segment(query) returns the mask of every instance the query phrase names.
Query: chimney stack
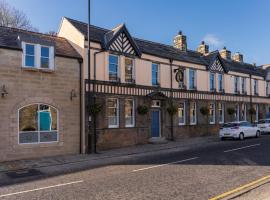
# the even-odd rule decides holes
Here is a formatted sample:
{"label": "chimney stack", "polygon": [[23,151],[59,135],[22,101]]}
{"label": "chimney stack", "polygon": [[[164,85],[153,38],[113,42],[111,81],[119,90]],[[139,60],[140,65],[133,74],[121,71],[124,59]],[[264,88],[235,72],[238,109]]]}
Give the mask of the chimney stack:
{"label": "chimney stack", "polygon": [[221,57],[225,59],[226,59],[230,60],[231,58],[231,51],[227,50],[225,46],[221,51],[220,49],[220,53],[219,51]]}
{"label": "chimney stack", "polygon": [[175,36],[174,41],[174,47],[179,49],[183,51],[187,51],[187,41],[186,36],[182,34],[182,30],[181,32],[180,30],[177,36]]}
{"label": "chimney stack", "polygon": [[238,52],[236,52],[233,56],[233,60],[239,62],[241,62],[242,64],[243,60],[243,55]]}
{"label": "chimney stack", "polygon": [[209,52],[209,45],[206,45],[204,41],[203,40],[197,49],[198,52],[203,54],[204,55],[208,54]]}

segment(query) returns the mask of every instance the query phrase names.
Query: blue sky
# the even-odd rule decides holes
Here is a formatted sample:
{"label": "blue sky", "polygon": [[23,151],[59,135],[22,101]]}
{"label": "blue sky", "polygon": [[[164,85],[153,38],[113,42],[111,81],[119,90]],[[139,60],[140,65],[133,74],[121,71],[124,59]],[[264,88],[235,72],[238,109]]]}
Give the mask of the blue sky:
{"label": "blue sky", "polygon": [[[263,64],[270,63],[270,0],[264,0],[182,0],[92,0],[92,24],[107,28],[112,28],[121,23],[125,23],[133,36],[140,38],[167,44],[172,44],[173,38],[180,29],[187,35],[188,45],[189,49],[196,49],[199,43],[204,40],[209,44],[211,50],[219,49],[225,46],[234,53],[238,51],[244,54],[244,60],[251,63]],[[62,16],[66,16],[87,22],[87,0],[6,0],[13,6],[24,11],[31,20],[33,25],[42,32],[53,30],[57,31]]]}

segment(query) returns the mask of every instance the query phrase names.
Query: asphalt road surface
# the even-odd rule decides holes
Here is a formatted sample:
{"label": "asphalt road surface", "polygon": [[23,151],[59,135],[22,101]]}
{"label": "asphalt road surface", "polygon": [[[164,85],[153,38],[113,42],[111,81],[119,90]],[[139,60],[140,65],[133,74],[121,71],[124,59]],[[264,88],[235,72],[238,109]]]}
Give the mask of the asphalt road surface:
{"label": "asphalt road surface", "polygon": [[173,199],[178,200],[184,199],[201,200],[208,199],[270,174],[270,135],[266,135],[258,138],[247,139],[243,141],[221,141],[216,145],[207,145],[182,152],[171,152],[157,156],[138,157],[134,156],[130,159],[120,164],[96,168],[32,181],[4,186],[0,187],[0,200],[6,199],[11,200],[53,199],[74,200],[86,199],[93,200],[138,200],[142,199],[165,200],[169,200]]}

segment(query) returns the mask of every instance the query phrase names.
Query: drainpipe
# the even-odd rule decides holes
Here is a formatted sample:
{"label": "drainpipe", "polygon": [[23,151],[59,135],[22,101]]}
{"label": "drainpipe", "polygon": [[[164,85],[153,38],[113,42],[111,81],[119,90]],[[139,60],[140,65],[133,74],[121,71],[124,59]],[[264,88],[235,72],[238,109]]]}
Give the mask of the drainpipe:
{"label": "drainpipe", "polygon": [[83,147],[84,149],[82,139],[83,138],[82,127],[83,126],[82,119],[82,112],[83,114],[82,107],[82,80],[83,82],[82,77],[82,60],[80,59],[78,60],[79,64],[79,82],[80,80],[79,87],[79,97],[80,105],[79,103],[80,114],[79,112],[80,116],[80,120],[79,118],[80,122],[80,151],[79,151],[81,155],[83,152]]}
{"label": "drainpipe", "polygon": [[88,0],[88,49],[87,47],[88,53],[87,51],[88,55],[88,88],[87,97],[88,113],[88,153],[91,153],[91,147],[90,149],[91,141],[91,129],[90,131],[91,126],[91,122],[90,107],[91,102],[90,91],[90,81],[91,77],[90,70],[91,72],[90,61],[90,42],[91,44],[90,37],[90,23],[91,25],[90,16],[90,0]]}
{"label": "drainpipe", "polygon": [[[170,59],[170,103],[172,107],[173,103],[173,92],[172,90],[173,84],[172,82],[173,80],[172,75],[173,77],[173,72],[172,65],[173,61],[174,60]],[[170,115],[170,119],[171,133],[171,141],[174,141],[174,135],[173,131],[174,133],[173,126],[173,115]]]}
{"label": "drainpipe", "polygon": [[[250,74],[249,73],[250,83],[250,110],[252,107],[252,78],[251,80],[252,75]],[[252,124],[253,121],[253,116],[250,112],[251,122]]]}
{"label": "drainpipe", "polygon": [[[94,54],[94,74],[93,91],[93,104],[96,104],[96,56],[99,54],[104,52],[104,50],[96,52]],[[92,145],[92,151],[93,153],[97,153],[96,145],[97,143],[97,133],[96,128],[97,130],[96,125],[96,115],[93,115],[93,130],[94,128],[93,132]]]}

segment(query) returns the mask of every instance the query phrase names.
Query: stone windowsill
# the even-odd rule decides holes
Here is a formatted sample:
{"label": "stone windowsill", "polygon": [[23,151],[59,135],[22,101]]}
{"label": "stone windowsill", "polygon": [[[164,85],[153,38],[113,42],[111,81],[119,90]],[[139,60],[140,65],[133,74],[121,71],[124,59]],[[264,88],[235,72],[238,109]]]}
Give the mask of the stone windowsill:
{"label": "stone windowsill", "polygon": [[39,72],[53,73],[55,70],[53,69],[49,69],[35,68],[26,67],[22,67],[22,70],[28,71]]}

